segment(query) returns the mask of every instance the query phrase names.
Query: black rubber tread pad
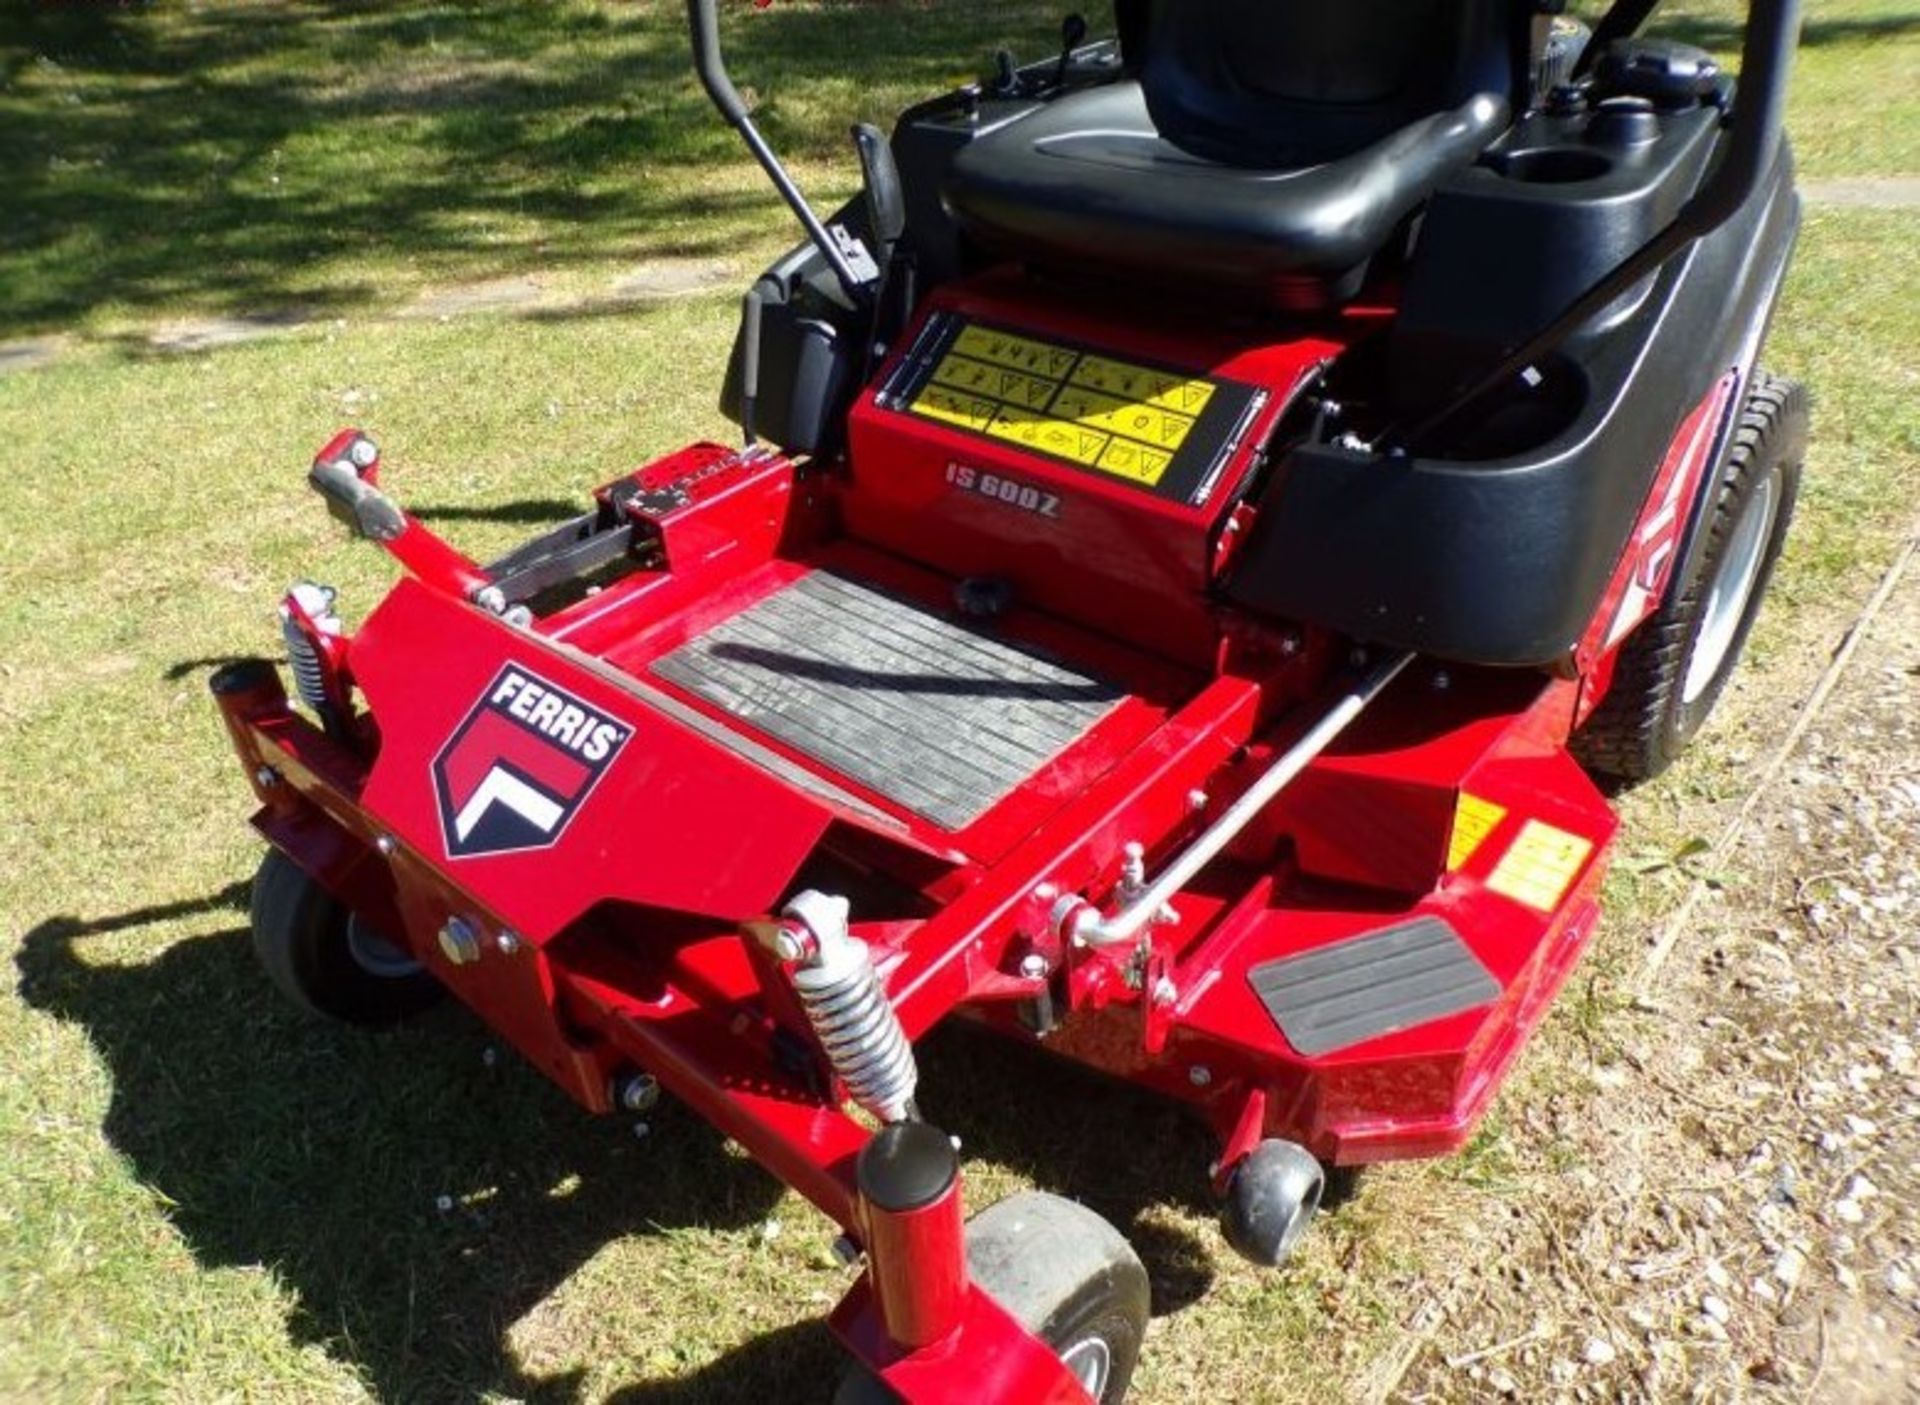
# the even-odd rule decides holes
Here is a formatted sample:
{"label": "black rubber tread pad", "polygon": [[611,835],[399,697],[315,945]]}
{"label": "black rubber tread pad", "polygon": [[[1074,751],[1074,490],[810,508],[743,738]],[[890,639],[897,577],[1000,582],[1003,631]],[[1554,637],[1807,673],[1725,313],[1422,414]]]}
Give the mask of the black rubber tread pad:
{"label": "black rubber tread pad", "polygon": [[1077,740],[1123,699],[1123,689],[845,577],[818,570],[728,620],[656,663],[652,671],[908,810],[950,830],[965,828]]}
{"label": "black rubber tread pad", "polygon": [[1248,977],[1256,994],[1288,1042],[1299,1053],[1312,1058],[1491,1003],[1502,988],[1447,921],[1431,915],[1253,968]]}

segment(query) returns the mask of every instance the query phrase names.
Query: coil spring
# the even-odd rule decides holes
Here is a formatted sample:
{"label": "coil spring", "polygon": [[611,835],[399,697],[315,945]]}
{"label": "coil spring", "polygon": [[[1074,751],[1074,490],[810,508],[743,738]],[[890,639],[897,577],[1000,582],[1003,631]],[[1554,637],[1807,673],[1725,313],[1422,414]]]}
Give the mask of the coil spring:
{"label": "coil spring", "polygon": [[[318,712],[328,706],[330,701],[326,672],[314,640],[296,612],[284,605],[281,611],[283,640],[298,695],[311,708]],[[334,594],[333,590],[302,582],[289,592],[289,602],[298,605],[314,629],[331,634],[340,632],[340,621],[333,611]]]}
{"label": "coil spring", "polygon": [[907,1036],[883,988],[866,943],[846,936],[831,943],[818,965],[794,970],[793,983],[822,1047],[856,1103],[881,1121],[896,1122],[911,1117],[918,1067]]}

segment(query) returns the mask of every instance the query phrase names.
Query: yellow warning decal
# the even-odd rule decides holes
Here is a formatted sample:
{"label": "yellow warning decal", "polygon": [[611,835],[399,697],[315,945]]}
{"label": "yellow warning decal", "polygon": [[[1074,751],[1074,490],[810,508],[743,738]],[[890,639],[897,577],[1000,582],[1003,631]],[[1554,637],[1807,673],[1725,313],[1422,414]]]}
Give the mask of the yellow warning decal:
{"label": "yellow warning decal", "polygon": [[1096,467],[1111,441],[1108,435],[1056,419],[1036,417],[1027,412],[1003,409],[986,430],[988,434],[1023,445],[1028,448],[1071,460],[1089,467]]}
{"label": "yellow warning decal", "polygon": [[1076,351],[1022,337],[977,326],[967,326],[954,342],[950,354],[956,354],[1056,381],[1064,379],[1080,355]]}
{"label": "yellow warning decal", "polygon": [[1466,865],[1488,837],[1508,813],[1506,807],[1463,791],[1459,795],[1454,817],[1446,866],[1448,872],[1457,872]]}
{"label": "yellow warning decal", "polygon": [[1149,404],[1122,400],[1070,385],[1059,392],[1053,404],[1054,417],[1103,431],[1123,434],[1139,442],[1176,451],[1190,432],[1194,422],[1190,417],[1173,413]]}
{"label": "yellow warning decal", "polygon": [[955,392],[933,384],[922,392],[912,407],[915,413],[985,433],[1000,409],[998,402]]}
{"label": "yellow warning decal", "polygon": [[913,413],[1013,443],[1151,488],[1159,486],[1219,388],[1212,382],[1100,356],[977,325],[962,328],[908,409]]}
{"label": "yellow warning decal", "polygon": [[1594,849],[1593,842],[1537,820],[1529,820],[1486,882],[1489,890],[1547,914],[1555,910]]}
{"label": "yellow warning decal", "polygon": [[1149,486],[1157,484],[1172,463],[1174,455],[1117,437],[1109,443],[1096,465],[1104,470]]}
{"label": "yellow warning decal", "polygon": [[973,394],[993,397],[999,400],[1033,410],[1044,409],[1059,387],[1057,382],[952,353],[941,361],[932,378],[936,383]]}
{"label": "yellow warning decal", "polygon": [[1202,411],[1215,394],[1215,386],[1206,380],[1186,378],[1096,356],[1085,356],[1071,374],[1072,383],[1130,402],[1144,404],[1190,416]]}

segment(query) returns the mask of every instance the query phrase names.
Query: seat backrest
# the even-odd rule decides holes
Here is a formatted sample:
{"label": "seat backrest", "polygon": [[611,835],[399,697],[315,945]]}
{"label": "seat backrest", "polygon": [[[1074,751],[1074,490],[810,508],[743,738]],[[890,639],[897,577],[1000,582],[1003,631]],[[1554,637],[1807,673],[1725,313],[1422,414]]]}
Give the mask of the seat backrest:
{"label": "seat backrest", "polygon": [[1487,92],[1524,101],[1518,82],[1532,0],[1131,0],[1129,63],[1139,74],[1152,119],[1163,138],[1203,159],[1246,167],[1281,170],[1334,160],[1377,142],[1409,124]]}

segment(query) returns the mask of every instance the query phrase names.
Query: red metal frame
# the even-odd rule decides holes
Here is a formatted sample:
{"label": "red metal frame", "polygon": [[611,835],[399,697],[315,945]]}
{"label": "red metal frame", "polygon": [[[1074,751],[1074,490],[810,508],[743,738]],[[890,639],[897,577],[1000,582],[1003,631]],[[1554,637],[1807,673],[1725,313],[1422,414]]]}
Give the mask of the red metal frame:
{"label": "red metal frame", "polygon": [[[1207,590],[1248,509],[1228,495],[1193,509],[883,408],[869,392],[853,412],[848,461],[798,466],[774,453],[696,444],[633,475],[652,507],[627,509],[655,547],[650,564],[570,607],[515,625],[474,601],[486,574],[415,520],[388,547],[410,574],[326,663],[359,691],[368,712],[350,736],[328,736],[264,682],[218,695],[269,838],[411,952],[580,1102],[604,1111],[619,1073],[644,1068],[860,1241],[870,1271],[831,1319],[842,1340],[909,1400],[1084,1400],[1056,1357],[965,1276],[959,1190],[914,1214],[881,1214],[862,1199],[853,1168],[871,1133],[784,1052],[811,1039],[779,972],[741,928],[772,913],[809,865],[844,863],[894,895],[887,911],[853,914],[911,1038],[956,1012],[1044,1051],[1150,1087],[1191,1107],[1218,1135],[1217,1185],[1262,1136],[1287,1136],[1336,1164],[1440,1154],[1460,1146],[1593,933],[1613,814],[1564,750],[1571,729],[1604,688],[1637,587],[1656,599],[1680,547],[1662,524],[1686,520],[1728,412],[1731,378],[1682,426],[1612,589],[1566,678],[1416,666],[1172,904],[1175,918],[1132,947],[1088,951],[1060,941],[1051,913],[1062,894],[1109,902],[1129,843],[1143,845],[1151,869],[1219,814],[1314,717],[1345,652],[1338,641],[1226,611]],[[950,833],[650,673],[654,660],[758,600],[821,567],[852,573],[937,609],[960,571],[1018,572],[1037,602],[1006,618],[1006,633],[1114,679],[1128,697],[1095,728],[966,829]],[[429,763],[505,664],[524,668],[633,728],[633,736],[556,845],[539,851],[454,860],[445,851]],[[1502,987],[1496,1002],[1316,1058],[1292,1050],[1247,983],[1251,967],[1422,915],[1446,917]],[[1271,395],[1229,476],[1237,479],[1314,369],[1387,313],[1357,310],[1277,345],[1170,320],[1154,332],[1091,316],[1064,297],[994,276],[935,296],[934,306],[1266,388]],[[962,457],[1066,494],[1072,510],[1045,527],[949,490],[945,465]],[[1506,872],[1542,833],[1563,845],[1544,890]],[[482,958],[455,965],[435,936],[456,915],[480,932]],[[1042,1040],[1030,1026],[1042,996],[1058,1020]]]}

